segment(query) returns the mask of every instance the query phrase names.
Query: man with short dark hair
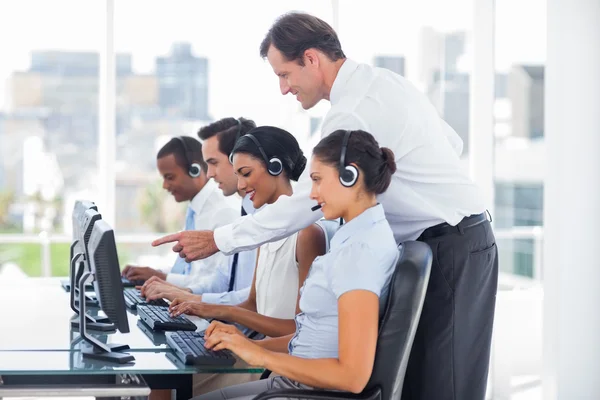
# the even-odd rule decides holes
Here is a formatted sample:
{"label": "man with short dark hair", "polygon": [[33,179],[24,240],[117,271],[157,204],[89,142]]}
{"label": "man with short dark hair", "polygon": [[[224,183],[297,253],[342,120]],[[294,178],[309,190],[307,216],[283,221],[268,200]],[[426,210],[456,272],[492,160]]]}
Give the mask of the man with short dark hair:
{"label": "man with short dark hair", "polygon": [[[185,230],[204,229],[213,229],[231,222],[238,216],[235,210],[229,206],[222,194],[218,191],[214,183],[210,182],[206,174],[207,165],[202,156],[202,146],[200,142],[192,137],[186,136],[172,138],[157,152],[157,167],[163,179],[163,188],[171,194],[177,202],[189,202],[186,214]],[[121,274],[133,281],[146,281],[153,277],[158,278],[172,285],[184,288],[200,286],[209,290],[211,286],[211,282],[220,265],[228,262],[228,257],[222,254],[216,254],[206,259],[190,263],[178,257],[172,267],[161,270],[143,266],[127,265]]]}
{"label": "man with short dark hair", "polygon": [[204,158],[207,164],[207,177],[213,179],[218,185],[225,196],[230,196],[237,192],[240,196],[244,197],[245,193],[239,193],[237,186],[237,178],[234,172],[233,167],[229,160],[229,156],[232,151],[237,139],[256,127],[254,121],[243,118],[224,118],[215,122],[203,127],[198,131],[198,135],[203,144],[202,150]]}
{"label": "man with short dark hair", "polygon": [[[392,149],[398,167],[387,192],[378,197],[398,243],[410,240],[427,242],[433,250],[433,262],[428,288],[405,377],[403,391],[403,400],[483,400],[486,391],[498,274],[497,250],[494,235],[478,188],[468,177],[461,164],[462,141],[450,126],[440,117],[428,98],[403,77],[385,69],[371,67],[346,58],[336,33],[326,22],[305,13],[290,13],[279,18],[270,29],[260,47],[261,56],[267,59],[278,78],[281,94],[293,94],[305,110],[324,100],[330,101],[331,107],[323,122],[322,136],[340,129],[363,130],[372,134],[381,146]],[[154,245],[177,241],[174,250],[189,259],[200,259],[220,251],[227,253],[254,248],[264,243],[281,239],[307,226],[322,217],[322,213],[310,211],[314,203],[309,197],[311,182],[306,172],[298,183],[291,197],[283,196],[260,213],[242,218],[213,232],[183,232],[155,240]]]}
{"label": "man with short dark hair", "polygon": [[[242,199],[241,216],[252,214],[256,211],[247,196],[237,188],[237,178],[232,165],[229,161],[229,156],[237,139],[256,127],[254,121],[243,118],[224,118],[203,127],[198,131],[198,135],[202,142],[202,153],[207,166],[206,176],[213,179],[226,197],[238,194]],[[229,268],[222,268],[219,272],[219,278],[223,281],[221,294],[217,289],[214,293],[205,293],[199,298],[194,298],[207,303],[236,305],[246,300],[249,293],[253,278],[256,261],[256,250],[249,250],[240,252],[230,256]],[[226,282],[228,286],[223,286]]]}

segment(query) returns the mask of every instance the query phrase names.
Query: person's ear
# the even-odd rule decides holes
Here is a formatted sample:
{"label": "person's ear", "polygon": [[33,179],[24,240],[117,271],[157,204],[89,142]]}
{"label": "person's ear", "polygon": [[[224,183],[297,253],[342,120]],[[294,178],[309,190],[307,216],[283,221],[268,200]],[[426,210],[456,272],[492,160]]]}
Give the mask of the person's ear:
{"label": "person's ear", "polygon": [[317,51],[313,49],[307,49],[304,53],[304,60],[305,66],[310,66],[319,67],[320,63],[320,62]]}

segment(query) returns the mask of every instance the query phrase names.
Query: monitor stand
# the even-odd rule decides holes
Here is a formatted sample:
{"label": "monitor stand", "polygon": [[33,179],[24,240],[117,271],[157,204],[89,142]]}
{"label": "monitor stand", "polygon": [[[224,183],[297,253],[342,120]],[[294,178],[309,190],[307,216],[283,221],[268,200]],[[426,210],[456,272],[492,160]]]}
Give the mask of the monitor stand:
{"label": "monitor stand", "polygon": [[[78,287],[73,287],[73,281],[72,277],[73,275],[72,262],[77,254],[81,254],[76,252],[76,246],[80,243],[79,239],[75,239],[70,246],[70,255],[71,265],[70,272],[71,270],[70,277],[70,291],[74,290],[78,290]],[[98,301],[86,293],[86,304],[89,306],[98,306]],[[75,278],[75,282],[77,282],[83,272],[82,267],[76,271]],[[108,321],[101,321],[104,322],[110,322]],[[78,302],[78,299],[75,301]]]}
{"label": "monitor stand", "polygon": [[129,345],[111,344],[106,344],[99,341],[95,338],[87,334],[87,325],[89,324],[85,317],[86,315],[86,310],[84,298],[84,290],[87,280],[94,277],[90,271],[84,273],[79,282],[79,297],[82,308],[79,316],[80,334],[84,341],[91,345],[92,349],[81,350],[83,358],[87,358],[115,363],[124,364],[134,361],[134,357],[132,355],[125,353],[121,353],[121,351],[129,349]]}
{"label": "monitor stand", "polygon": [[[85,290],[81,291],[81,285],[79,285],[79,290],[75,290],[76,286],[76,276],[81,268],[83,268],[83,262],[78,262],[81,257],[83,257],[83,253],[76,253],[71,260],[70,277],[71,284],[70,299],[70,307],[76,314],[75,318],[71,321],[71,327],[76,329],[80,327],[80,323],[76,316],[81,315],[81,309],[80,305],[82,300],[82,292],[85,297]],[[99,331],[113,331],[115,328],[108,318],[100,317],[96,318],[89,316],[84,310],[83,314],[89,322],[87,329]],[[77,305],[75,300],[76,292],[79,297],[79,301]],[[87,309],[83,306],[83,310]],[[83,300],[84,303],[88,304]]]}

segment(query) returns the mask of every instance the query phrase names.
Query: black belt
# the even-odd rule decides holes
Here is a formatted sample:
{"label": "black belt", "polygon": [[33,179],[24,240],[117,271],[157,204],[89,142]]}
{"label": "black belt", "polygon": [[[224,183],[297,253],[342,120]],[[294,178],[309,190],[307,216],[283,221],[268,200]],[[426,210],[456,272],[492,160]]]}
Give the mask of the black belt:
{"label": "black belt", "polygon": [[483,213],[463,218],[455,227],[445,222],[426,229],[417,240],[422,241],[450,234],[458,233],[463,234],[464,230],[481,224],[487,221],[491,221],[491,214],[488,220],[489,211]]}

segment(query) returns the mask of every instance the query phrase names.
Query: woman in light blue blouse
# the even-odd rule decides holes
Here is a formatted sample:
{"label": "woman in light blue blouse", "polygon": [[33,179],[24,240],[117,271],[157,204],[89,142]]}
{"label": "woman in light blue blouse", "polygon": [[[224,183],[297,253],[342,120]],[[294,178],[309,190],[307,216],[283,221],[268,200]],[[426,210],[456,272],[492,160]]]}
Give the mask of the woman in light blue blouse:
{"label": "woman in light blue blouse", "polygon": [[371,375],[375,356],[379,316],[384,308],[390,281],[398,255],[397,246],[381,205],[377,203],[376,196],[386,191],[396,168],[393,152],[387,148],[380,148],[373,136],[363,131],[349,131],[339,130],[327,136],[314,148],[310,171],[313,184],[310,197],[318,202],[326,219],[344,218],[345,223],[332,238],[329,253],[315,259],[300,293],[299,313],[295,317],[297,329],[294,334],[283,337],[258,341],[249,340],[232,326],[213,322],[206,332],[206,346],[215,350],[229,349],[250,364],[270,369],[276,375],[269,379],[233,386],[198,397],[199,400],[251,398],[255,395],[272,388],[331,389],[358,393],[363,390]]}

